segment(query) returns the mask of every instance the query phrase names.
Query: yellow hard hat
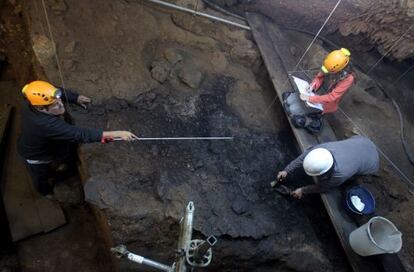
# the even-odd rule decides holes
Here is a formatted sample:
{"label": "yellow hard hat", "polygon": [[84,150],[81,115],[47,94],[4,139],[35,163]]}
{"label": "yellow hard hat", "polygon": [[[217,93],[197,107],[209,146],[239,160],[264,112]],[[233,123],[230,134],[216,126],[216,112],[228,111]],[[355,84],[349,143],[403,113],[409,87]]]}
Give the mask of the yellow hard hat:
{"label": "yellow hard hat", "polygon": [[350,56],[351,54],[349,50],[345,48],[340,48],[342,49],[332,51],[332,52],[328,54],[324,61],[323,65],[320,69],[325,73],[336,73],[340,71],[345,68],[348,64],[350,60]]}
{"label": "yellow hard hat", "polygon": [[54,103],[57,99],[61,97],[61,90],[55,87],[49,83],[44,81],[33,81],[23,87],[22,91],[23,95],[27,98],[31,105],[36,106],[45,106]]}

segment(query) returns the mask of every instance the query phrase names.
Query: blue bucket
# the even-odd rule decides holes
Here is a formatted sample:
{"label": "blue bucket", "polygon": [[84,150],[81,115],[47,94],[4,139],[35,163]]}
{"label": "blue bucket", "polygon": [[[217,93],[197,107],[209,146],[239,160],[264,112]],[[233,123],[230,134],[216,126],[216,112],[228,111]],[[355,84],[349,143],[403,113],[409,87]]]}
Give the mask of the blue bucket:
{"label": "blue bucket", "polygon": [[[375,210],[375,199],[372,194],[369,190],[361,186],[355,186],[348,190],[346,194],[346,200],[345,202],[347,210],[353,213],[361,215],[372,214]],[[351,196],[358,196],[365,205],[363,210],[362,211],[358,211],[354,206],[351,201]]]}

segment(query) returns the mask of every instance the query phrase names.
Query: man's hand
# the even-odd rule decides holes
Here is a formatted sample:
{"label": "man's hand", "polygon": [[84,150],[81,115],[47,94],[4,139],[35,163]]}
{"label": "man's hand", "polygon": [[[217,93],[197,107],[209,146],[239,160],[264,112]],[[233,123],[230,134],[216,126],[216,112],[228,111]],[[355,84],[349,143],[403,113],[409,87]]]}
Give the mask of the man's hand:
{"label": "man's hand", "polygon": [[134,134],[128,131],[104,131],[103,134],[103,138],[108,139],[117,140],[132,141],[140,139]]}
{"label": "man's hand", "polygon": [[277,175],[277,181],[281,181],[280,182],[285,180],[288,174],[286,171],[279,171]]}
{"label": "man's hand", "polygon": [[308,101],[309,99],[309,95],[304,94],[300,94],[300,99],[303,101]]}
{"label": "man's hand", "polygon": [[140,139],[134,134],[128,131],[116,131],[116,134],[114,138],[119,138],[125,141],[132,141]]}
{"label": "man's hand", "polygon": [[302,188],[297,188],[297,189],[291,192],[291,196],[295,198],[300,199],[303,197],[303,192]]}
{"label": "man's hand", "polygon": [[81,95],[79,95],[77,100],[77,104],[78,104],[84,108],[85,109],[87,109],[87,103],[88,105],[91,101],[92,100],[88,97]]}

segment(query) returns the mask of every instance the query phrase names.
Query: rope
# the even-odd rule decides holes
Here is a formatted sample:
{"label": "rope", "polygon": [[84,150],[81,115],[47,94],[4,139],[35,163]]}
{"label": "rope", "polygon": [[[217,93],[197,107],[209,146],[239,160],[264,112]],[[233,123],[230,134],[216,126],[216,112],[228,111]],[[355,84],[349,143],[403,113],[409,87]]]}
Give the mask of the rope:
{"label": "rope", "polygon": [[409,72],[410,72],[411,69],[414,68],[414,64],[412,65],[404,72],[394,81],[393,80],[393,84],[396,83],[401,79]]}
{"label": "rope", "polygon": [[317,33],[308,47],[305,51],[300,59],[293,70],[296,70],[303,59],[314,43],[325,26],[337,8],[342,1],[343,0],[338,0],[338,1],[327,18],[326,19],[322,26]]}
{"label": "rope", "polygon": [[[42,0],[42,4],[45,16],[51,41],[54,46],[55,44],[55,59],[57,66],[61,83],[62,88],[64,93],[66,97],[68,97],[67,94],[64,81],[63,75],[61,67],[59,58],[58,57],[56,45],[52,31],[45,2],[46,1]],[[69,115],[70,113],[69,109],[70,107],[70,103],[67,103],[68,106],[67,111]]]}
{"label": "rope", "polygon": [[[397,166],[382,150],[377,144],[375,144],[377,149],[379,152],[392,166],[413,188],[414,186],[414,182]],[[344,110],[340,107],[339,108],[340,111],[361,133],[362,134],[367,137],[367,134],[353,121],[351,117],[348,116]]]}
{"label": "rope", "polygon": [[216,4],[211,2],[210,0],[202,0],[206,5],[218,11],[235,18],[241,20],[245,22],[247,21],[244,17],[229,11],[224,8],[223,8]]}

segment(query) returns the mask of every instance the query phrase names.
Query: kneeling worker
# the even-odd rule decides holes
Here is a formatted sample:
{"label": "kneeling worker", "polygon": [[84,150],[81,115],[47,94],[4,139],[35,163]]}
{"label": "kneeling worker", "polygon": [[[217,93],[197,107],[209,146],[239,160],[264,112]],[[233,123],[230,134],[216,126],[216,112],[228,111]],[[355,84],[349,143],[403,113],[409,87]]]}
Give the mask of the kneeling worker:
{"label": "kneeling worker", "polygon": [[301,93],[300,98],[305,101],[315,104],[319,103],[323,105],[323,114],[337,111],[339,103],[344,94],[348,91],[355,81],[355,76],[349,65],[350,59],[350,51],[344,48],[337,50],[335,50],[328,54],[324,61],[321,71],[315,76],[314,80],[310,83],[308,91],[317,92],[324,84],[327,94],[310,96]]}
{"label": "kneeling worker", "polygon": [[[335,50],[328,54],[323,63],[321,70],[312,81],[305,92],[300,94],[297,92],[285,92],[282,97],[283,99],[283,104],[295,127],[300,128],[305,128],[312,133],[318,133],[322,128],[322,124],[321,115],[337,111],[338,105],[344,94],[348,91],[355,81],[354,73],[349,65],[350,59],[350,52],[344,48]],[[317,94],[317,91],[323,86],[326,91],[326,94]],[[315,106],[315,104],[321,104],[322,108]]]}
{"label": "kneeling worker", "polygon": [[74,103],[84,106],[91,101],[88,97],[69,91],[62,92],[61,90],[46,82],[42,81],[33,81],[23,88],[22,92],[27,101],[22,109],[22,124],[21,133],[18,144],[18,152],[23,158],[27,166],[32,177],[33,183],[35,188],[40,194],[45,195],[51,194],[53,187],[47,182],[53,175],[51,167],[53,162],[56,162],[62,154],[62,150],[68,142],[82,143],[101,142],[108,138],[119,138],[126,141],[131,141],[139,138],[132,133],[127,131],[104,131],[100,129],[82,128],[72,125],[66,122],[63,117],[65,110],[63,102]]}
{"label": "kneeling worker", "polygon": [[320,193],[325,192],[332,188],[337,187],[353,176],[358,175],[373,175],[377,173],[379,169],[379,156],[375,144],[368,138],[361,136],[354,136],[345,140],[325,143],[317,145],[307,150],[302,154],[286,166],[283,171],[278,172],[277,179],[281,182],[296,169],[302,166],[307,175],[318,177],[318,184],[310,185],[298,188],[291,193],[292,196],[299,199],[305,194]]}

